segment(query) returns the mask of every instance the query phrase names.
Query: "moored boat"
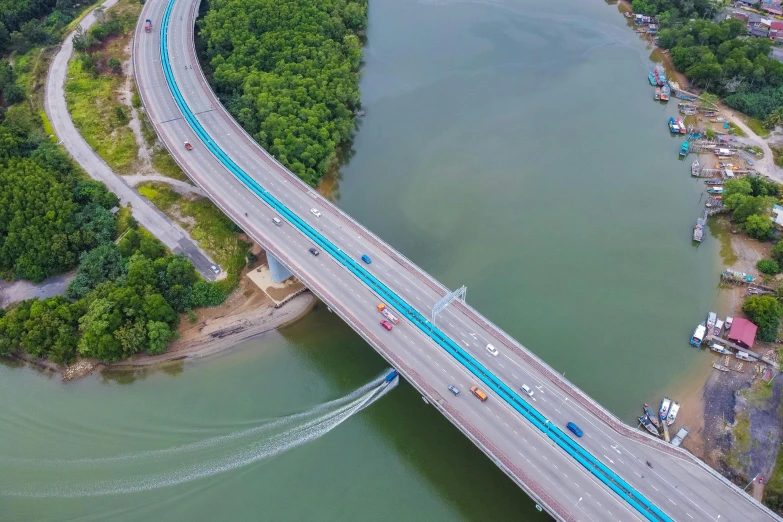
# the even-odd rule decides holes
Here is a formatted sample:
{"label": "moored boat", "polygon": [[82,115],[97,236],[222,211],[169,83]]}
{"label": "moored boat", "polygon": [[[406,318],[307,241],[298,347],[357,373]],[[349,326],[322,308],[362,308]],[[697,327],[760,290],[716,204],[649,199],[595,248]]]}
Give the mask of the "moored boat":
{"label": "moored boat", "polygon": [[727,372],[731,370],[727,367],[717,363],[713,363],[712,366],[714,368],[718,370],[723,372]]}
{"label": "moored boat", "polygon": [[646,416],[642,416],[638,417],[638,419],[642,426],[649,432],[653,435],[658,436],[659,436],[658,430],[652,424],[649,419],[648,420]]}
{"label": "moored boat", "polygon": [[648,73],[648,79],[651,85],[655,86],[656,84],[657,86],[657,79],[654,73],[653,72],[649,72],[651,73]]}
{"label": "moored boat", "polygon": [[718,319],[715,324],[715,325],[713,329],[713,336],[718,337],[720,336],[722,330],[724,325],[724,321]]}
{"label": "moored boat", "polygon": [[710,350],[723,355],[729,355],[732,353],[730,350],[723,346],[717,343],[712,343],[710,346]]}
{"label": "moored boat", "polygon": [[670,398],[664,397],[661,402],[659,413],[659,417],[661,421],[665,420],[668,414],[669,408],[671,404]]}
{"label": "moored boat", "polygon": [[646,403],[644,405],[644,411],[648,419],[657,427],[659,426],[659,423],[656,412]]}
{"label": "moored boat", "polygon": [[667,426],[671,426],[675,422],[680,406],[679,402],[674,401],[669,410],[666,421]]}
{"label": "moored boat", "polygon": [[721,179],[709,179],[704,181],[705,184],[712,186],[722,186],[723,184],[723,180]]}
{"label": "moored boat", "polygon": [[727,331],[731,329],[731,326],[733,322],[733,317],[729,316],[728,315],[725,321],[724,326],[724,327]]}
{"label": "moored boat", "polygon": [[687,140],[682,143],[681,148],[679,154],[680,157],[687,157],[689,150],[690,145],[689,144],[689,140],[688,142]]}
{"label": "moored boat", "polygon": [[700,171],[701,167],[697,159],[692,163],[691,174],[693,175],[697,175]]}
{"label": "moored boat", "polygon": [[723,194],[724,190],[722,186],[714,186],[707,189],[707,193],[712,194]]}
{"label": "moored boat", "polygon": [[682,427],[671,442],[673,446],[678,447],[680,446],[689,433],[690,432],[686,428]]}
{"label": "moored boat", "polygon": [[690,344],[696,347],[700,347],[701,343],[702,343],[706,333],[706,328],[704,322],[698,325],[694,332],[690,341]]}
{"label": "moored boat", "polygon": [[711,332],[717,320],[717,314],[714,312],[709,312],[707,318],[706,326],[708,332]]}
{"label": "moored boat", "polygon": [[670,88],[668,85],[664,85],[661,89],[660,98],[661,101],[669,101],[671,90],[670,92]]}
{"label": "moored boat", "polygon": [[661,88],[657,86],[654,92],[654,100],[660,100],[661,98]]}

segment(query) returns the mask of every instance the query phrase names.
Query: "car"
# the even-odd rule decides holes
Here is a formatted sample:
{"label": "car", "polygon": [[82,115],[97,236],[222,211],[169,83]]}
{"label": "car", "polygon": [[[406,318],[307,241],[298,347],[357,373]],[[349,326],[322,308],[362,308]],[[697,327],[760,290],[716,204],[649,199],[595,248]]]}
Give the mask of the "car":
{"label": "car", "polygon": [[189,141],[185,141],[184,143],[185,149],[189,151],[193,148]]}
{"label": "car", "polygon": [[451,393],[455,396],[458,396],[460,392],[458,388],[454,385],[449,385],[448,388]]}
{"label": "car", "polygon": [[321,213],[318,209],[314,208],[311,208],[310,211],[315,216],[320,218],[321,217]]}
{"label": "car", "polygon": [[494,356],[498,356],[499,352],[492,344],[487,344],[486,349],[490,354]]}
{"label": "car", "polygon": [[482,402],[486,401],[487,400],[487,396],[485,392],[484,392],[476,386],[475,385],[470,387],[470,392]]}
{"label": "car", "polygon": [[377,304],[377,309],[380,313],[381,312],[386,308],[386,305],[382,303],[378,305]]}
{"label": "car", "polygon": [[275,217],[272,219],[273,223],[277,226],[281,226],[282,225],[282,221],[277,217]]}
{"label": "car", "polygon": [[380,321],[380,323],[386,330],[391,331],[392,329],[392,325],[387,320],[384,320]]}
{"label": "car", "polygon": [[534,392],[533,391],[528,385],[524,384],[521,386],[521,390],[531,398],[535,397],[534,396]]}
{"label": "car", "polygon": [[569,430],[573,433],[578,437],[582,437],[583,436],[583,432],[575,423],[571,422],[569,422],[566,427]]}
{"label": "car", "polygon": [[309,252],[314,256],[318,256],[320,253],[318,249],[314,248],[309,248]]}
{"label": "car", "polygon": [[211,265],[210,269],[211,269],[212,272],[216,274],[220,274],[221,271],[220,270],[216,265]]}
{"label": "car", "polygon": [[361,258],[366,264],[371,264],[371,259],[368,255],[364,254]]}

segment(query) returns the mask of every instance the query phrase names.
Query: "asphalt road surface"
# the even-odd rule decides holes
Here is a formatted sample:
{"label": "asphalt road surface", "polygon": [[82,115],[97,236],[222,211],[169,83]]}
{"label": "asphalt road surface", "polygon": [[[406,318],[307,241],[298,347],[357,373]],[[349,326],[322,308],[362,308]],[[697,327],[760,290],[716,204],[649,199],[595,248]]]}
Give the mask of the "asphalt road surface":
{"label": "asphalt road surface", "polygon": [[[535,500],[558,520],[624,521],[646,519],[491,391],[483,404],[466,392],[478,381],[465,368],[416,327],[404,319],[390,333],[379,324],[382,317],[375,308],[380,301],[371,290],[327,254],[310,255],[311,241],[287,222],[279,227],[271,223],[276,214],[227,170],[196,137],[179,110],[166,83],[159,54],[160,23],[168,0],[147,0],[133,41],[136,77],[143,102],[161,138],[186,172],[233,220],[294,272],[305,284],[345,320]],[[674,520],[735,521],[781,520],[694,457],[620,422],[470,307],[461,303],[451,306],[438,317],[438,326],[499,378],[516,391],[525,383],[534,390],[533,406],[562,429],[571,420],[585,431],[579,443]],[[365,268],[427,317],[434,303],[446,293],[445,288],[288,173],[249,138],[219,104],[209,88],[194,56],[193,25],[199,0],[176,0],[168,33],[170,58],[176,81],[188,105],[213,141],[263,187],[355,260],[368,253],[373,262]],[[144,19],[152,19],[153,31],[147,34],[142,27]],[[446,388],[453,384],[463,392],[455,398]],[[485,348],[490,342],[500,353],[493,357]],[[310,212],[313,207],[322,212],[319,218]],[[194,150],[186,151],[184,141],[191,143]]]}

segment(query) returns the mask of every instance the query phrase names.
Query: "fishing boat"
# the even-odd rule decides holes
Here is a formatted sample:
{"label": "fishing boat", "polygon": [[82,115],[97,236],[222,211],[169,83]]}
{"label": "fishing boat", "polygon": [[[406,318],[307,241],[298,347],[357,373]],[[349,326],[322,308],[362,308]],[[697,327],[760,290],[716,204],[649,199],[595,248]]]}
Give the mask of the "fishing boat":
{"label": "fishing boat", "polygon": [[706,327],[708,332],[711,332],[717,320],[717,314],[714,312],[710,312],[707,317]]}
{"label": "fishing boat", "polygon": [[697,159],[692,163],[691,174],[694,175],[698,175],[700,171],[701,167]]}
{"label": "fishing boat", "polygon": [[654,427],[649,419],[645,416],[639,416],[638,419],[641,425],[650,433],[655,436],[659,436],[658,430]]}
{"label": "fishing boat", "polygon": [[[661,89],[660,98],[661,101],[669,101],[671,91],[669,86],[668,85],[664,85]],[[695,114],[695,109],[694,112]]]}
{"label": "fishing boat", "polygon": [[725,355],[729,355],[732,353],[730,350],[723,346],[717,343],[712,343],[710,346],[710,350],[711,350],[719,354]]}
{"label": "fishing boat", "polygon": [[662,422],[666,419],[671,403],[670,398],[664,397],[661,402],[659,413],[659,417]]}
{"label": "fishing boat", "polygon": [[670,426],[675,422],[680,406],[679,402],[674,401],[671,406],[666,420],[667,426]]}
{"label": "fishing boat", "polygon": [[646,403],[644,405],[644,411],[647,417],[652,424],[657,428],[659,427],[659,422],[655,411]]}
{"label": "fishing boat", "polygon": [[629,19],[633,17],[632,16],[630,12],[626,11],[623,13],[625,17]]}
{"label": "fishing boat", "polygon": [[704,224],[701,220],[697,220],[697,222],[693,230],[692,240],[700,243],[703,239],[704,229]]}
{"label": "fishing boat", "polygon": [[706,328],[703,322],[698,325],[694,332],[690,341],[690,344],[696,347],[700,347],[706,333]]}
{"label": "fishing boat", "polygon": [[688,131],[682,119],[678,118],[676,121],[679,127],[679,133],[682,134],[687,134]]}
{"label": "fishing boat", "polygon": [[654,100],[660,100],[661,98],[661,92],[662,92],[660,87],[656,87],[655,89],[654,96]]}
{"label": "fishing boat", "polygon": [[722,186],[718,186],[714,187],[711,187],[707,189],[707,193],[712,194],[723,194],[724,190]]}
{"label": "fishing boat", "polygon": [[655,72],[656,82],[658,86],[662,86],[666,85],[667,81],[665,73],[661,68],[656,68]]}
{"label": "fishing boat", "polygon": [[690,145],[689,144],[689,140],[688,142],[687,140],[682,143],[681,148],[679,154],[680,157],[687,157],[689,150]]}
{"label": "fishing boat", "polygon": [[657,86],[657,79],[654,73],[653,72],[649,72],[651,73],[648,73],[648,79],[651,85],[655,86],[656,84]]}
{"label": "fishing boat", "polygon": [[668,121],[668,124],[670,132],[674,134],[678,134],[682,132],[680,126],[681,120],[679,119],[675,119],[674,117],[670,117]]}
{"label": "fishing boat", "polygon": [[712,363],[712,367],[720,371],[724,372],[728,372],[729,370],[729,368],[720,364],[716,363]]}
{"label": "fishing boat", "polygon": [[704,181],[705,184],[712,186],[719,186],[723,185],[723,180],[721,179],[709,179]]}
{"label": "fishing boat", "polygon": [[715,337],[719,337],[723,328],[725,322],[719,319],[718,319],[715,324],[714,328],[713,329],[713,336]]}
{"label": "fishing boat", "polygon": [[731,326],[733,322],[733,317],[729,316],[728,315],[724,323],[724,327],[727,331],[731,329]]}
{"label": "fishing boat", "polygon": [[682,443],[689,433],[689,432],[690,431],[683,427],[678,432],[674,438],[671,442],[673,446],[677,447],[681,446]]}

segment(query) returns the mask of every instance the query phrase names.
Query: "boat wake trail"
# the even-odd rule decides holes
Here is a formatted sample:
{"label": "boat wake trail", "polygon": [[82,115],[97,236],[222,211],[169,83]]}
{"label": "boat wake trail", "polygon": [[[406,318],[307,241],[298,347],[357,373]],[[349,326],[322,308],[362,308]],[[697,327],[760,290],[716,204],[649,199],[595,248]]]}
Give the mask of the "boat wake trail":
{"label": "boat wake trail", "polygon": [[[13,478],[15,469],[36,479],[23,490],[16,489],[13,483],[0,483],[0,495],[40,498],[49,497],[67,498],[112,495],[144,491],[177,485],[218,474],[271,458],[321,437],[382,397],[397,385],[397,378],[388,384],[382,376],[344,397],[320,405],[308,411],[278,419],[260,426],[237,432],[171,448],[120,455],[115,457],[65,460],[41,460],[0,457],[3,467],[12,472],[4,475]],[[185,460],[198,463],[190,465],[182,465]],[[98,480],[95,477],[121,477]],[[155,467],[160,471],[149,471]]]}

